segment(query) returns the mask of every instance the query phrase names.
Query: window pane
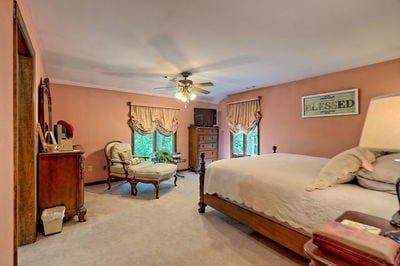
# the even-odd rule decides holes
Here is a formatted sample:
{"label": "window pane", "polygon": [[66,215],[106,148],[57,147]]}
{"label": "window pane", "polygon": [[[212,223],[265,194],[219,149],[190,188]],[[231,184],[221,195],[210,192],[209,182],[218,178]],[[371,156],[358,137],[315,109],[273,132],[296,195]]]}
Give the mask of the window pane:
{"label": "window pane", "polygon": [[157,146],[157,151],[162,150],[166,150],[172,153],[174,152],[174,134],[173,134],[169,136],[165,136],[162,134],[158,132],[157,133],[157,138],[156,136]]}
{"label": "window pane", "polygon": [[246,155],[250,155],[253,156],[258,155],[258,127],[257,127],[247,135],[247,148]]}
{"label": "window pane", "polygon": [[244,133],[240,132],[239,133],[233,134],[233,146],[232,153],[236,155],[243,155],[244,153]]}
{"label": "window pane", "polygon": [[154,134],[148,134],[142,135],[135,131],[134,132],[134,154],[136,155],[145,156],[149,156],[152,152],[153,154],[153,138]]}

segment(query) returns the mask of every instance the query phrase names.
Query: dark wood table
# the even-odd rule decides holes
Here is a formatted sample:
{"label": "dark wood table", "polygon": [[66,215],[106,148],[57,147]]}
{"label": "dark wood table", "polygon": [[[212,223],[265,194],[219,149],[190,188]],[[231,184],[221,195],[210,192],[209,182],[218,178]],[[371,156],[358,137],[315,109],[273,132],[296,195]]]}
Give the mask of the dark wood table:
{"label": "dark wood table", "polygon": [[[378,217],[354,211],[347,211],[337,218],[336,221],[340,222],[345,219],[351,220],[357,222],[373,226],[381,229],[381,235],[388,231],[399,230],[399,228],[390,225],[389,221]],[[305,254],[309,257],[311,261],[310,265],[315,266],[326,265],[330,266],[339,265],[352,265],[334,256],[319,249],[316,245],[312,243],[312,238],[304,246]]]}

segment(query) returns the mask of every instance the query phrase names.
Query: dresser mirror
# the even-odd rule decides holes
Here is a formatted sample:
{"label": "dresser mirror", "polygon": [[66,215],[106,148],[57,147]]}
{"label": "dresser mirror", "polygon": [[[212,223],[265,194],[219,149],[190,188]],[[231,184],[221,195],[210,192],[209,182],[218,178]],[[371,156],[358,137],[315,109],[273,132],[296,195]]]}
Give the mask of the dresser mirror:
{"label": "dresser mirror", "polygon": [[55,140],[54,135],[52,131],[53,126],[52,119],[52,105],[50,89],[49,80],[50,79],[46,78],[40,81],[39,91],[38,110],[38,121],[40,125],[47,143],[53,144],[57,144]]}

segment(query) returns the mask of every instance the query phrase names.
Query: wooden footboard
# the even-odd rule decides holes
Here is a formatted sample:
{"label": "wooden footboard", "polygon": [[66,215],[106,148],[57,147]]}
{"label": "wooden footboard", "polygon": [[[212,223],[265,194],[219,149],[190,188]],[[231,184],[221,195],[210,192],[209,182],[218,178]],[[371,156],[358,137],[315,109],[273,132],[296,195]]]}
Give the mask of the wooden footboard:
{"label": "wooden footboard", "polygon": [[303,247],[306,242],[310,239],[310,237],[295,230],[257,213],[253,212],[234,203],[217,196],[216,194],[212,195],[204,193],[205,166],[204,153],[201,154],[200,179],[200,187],[199,213],[204,213],[207,205],[225,214],[256,231],[268,238],[282,245],[300,255],[306,257]]}

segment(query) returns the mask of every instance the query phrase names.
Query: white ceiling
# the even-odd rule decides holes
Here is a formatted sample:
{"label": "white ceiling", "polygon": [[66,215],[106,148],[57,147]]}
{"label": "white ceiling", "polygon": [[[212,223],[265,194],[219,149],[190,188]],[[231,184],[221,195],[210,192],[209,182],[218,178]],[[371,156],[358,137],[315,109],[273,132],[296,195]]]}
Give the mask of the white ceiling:
{"label": "white ceiling", "polygon": [[106,89],[111,89],[164,96],[173,96],[175,89],[157,90],[153,88],[173,85],[172,81],[164,80],[163,75],[173,75],[188,70],[193,72],[191,79],[195,82],[212,81],[216,86],[207,88],[212,92],[208,95],[200,95],[199,100],[217,103],[227,95],[257,87],[263,87],[388,60],[400,57],[400,0],[246,0],[200,0],[194,1],[174,0],[28,0],[39,39],[47,75],[53,83],[76,84]]}

